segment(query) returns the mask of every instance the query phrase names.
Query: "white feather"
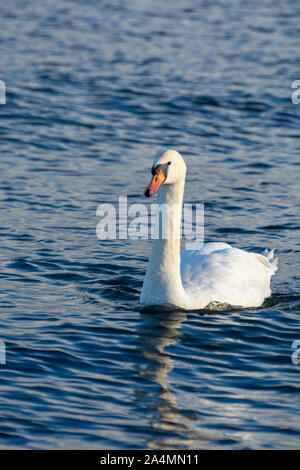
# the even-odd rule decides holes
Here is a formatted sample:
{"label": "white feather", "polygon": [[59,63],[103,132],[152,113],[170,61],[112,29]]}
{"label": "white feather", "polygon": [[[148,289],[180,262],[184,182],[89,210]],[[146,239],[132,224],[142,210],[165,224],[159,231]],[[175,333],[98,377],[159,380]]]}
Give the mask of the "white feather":
{"label": "white feather", "polygon": [[193,247],[180,253],[180,242],[175,235],[178,231],[178,224],[180,224],[186,167],[183,159],[179,153],[173,150],[167,150],[153,165],[168,163],[168,175],[158,192],[158,204],[166,204],[170,207],[177,207],[175,213],[171,211],[170,231],[168,240],[159,238],[154,241],[141,295],[140,302],[144,305],[174,306],[185,310],[202,309],[206,307],[217,308],[221,304],[245,307],[257,307],[261,305],[266,297],[271,295],[270,281],[271,277],[277,270],[277,259],[274,259],[274,250],[266,250],[265,255],[249,252],[233,247],[226,243],[210,243],[198,248]]}

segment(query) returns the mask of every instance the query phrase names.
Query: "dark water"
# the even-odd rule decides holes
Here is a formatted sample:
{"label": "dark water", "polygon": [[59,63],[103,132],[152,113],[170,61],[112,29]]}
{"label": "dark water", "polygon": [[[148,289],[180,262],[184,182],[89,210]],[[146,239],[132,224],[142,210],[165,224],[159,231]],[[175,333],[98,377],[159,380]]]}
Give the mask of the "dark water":
{"label": "dark water", "polygon": [[[1,76],[7,87],[7,104],[0,106],[1,166],[1,221],[0,234],[1,318],[0,339],[6,343],[6,364],[0,364],[0,448],[265,448],[299,448],[299,365],[291,363],[292,343],[299,338],[299,203],[300,105],[291,104],[291,83],[300,78],[299,2],[225,0],[184,2],[135,1],[20,1],[0,2],[0,26]],[[188,166],[185,201],[205,203],[205,238],[260,252],[266,247],[276,249],[280,268],[273,280],[273,295],[262,308],[220,312],[162,313],[152,314],[139,312],[138,298],[152,241],[121,240],[100,242],[96,236],[96,207],[103,202],[117,203],[119,195],[127,195],[129,202],[145,202],[142,193],[149,179],[153,154],[170,146],[182,152]]]}

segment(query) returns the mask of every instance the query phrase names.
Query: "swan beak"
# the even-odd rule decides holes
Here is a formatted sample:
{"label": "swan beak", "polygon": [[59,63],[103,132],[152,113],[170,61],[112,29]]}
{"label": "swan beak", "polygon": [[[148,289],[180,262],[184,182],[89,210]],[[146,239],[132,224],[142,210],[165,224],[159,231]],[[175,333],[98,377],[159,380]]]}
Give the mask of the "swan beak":
{"label": "swan beak", "polygon": [[164,182],[165,178],[164,172],[160,169],[158,171],[152,178],[144,193],[145,197],[149,197],[155,194],[158,190],[162,183]]}

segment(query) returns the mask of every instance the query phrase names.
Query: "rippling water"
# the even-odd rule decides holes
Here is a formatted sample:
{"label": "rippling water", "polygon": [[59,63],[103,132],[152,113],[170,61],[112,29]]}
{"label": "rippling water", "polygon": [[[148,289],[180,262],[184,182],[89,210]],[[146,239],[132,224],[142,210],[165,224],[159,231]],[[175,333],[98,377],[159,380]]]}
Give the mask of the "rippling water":
{"label": "rippling water", "polygon": [[[291,104],[291,83],[299,78],[299,3],[293,2],[226,0],[184,2],[137,1],[11,1],[0,5],[1,76],[7,87],[7,104],[0,106],[1,168],[1,215],[0,240],[1,312],[0,337],[6,346],[6,364],[0,364],[0,448],[235,448],[299,448],[299,366],[291,361],[293,341],[299,339],[299,201],[300,105]],[[99,241],[95,235],[97,206],[104,202],[117,203],[119,195],[128,195],[129,202],[144,202],[143,190],[148,182],[153,153],[170,146],[182,152],[188,167],[185,202],[205,204],[205,241],[225,241],[242,248],[261,252],[265,248],[276,248],[280,268],[273,280],[273,295],[262,308],[224,312],[140,313],[138,298],[152,241]]]}

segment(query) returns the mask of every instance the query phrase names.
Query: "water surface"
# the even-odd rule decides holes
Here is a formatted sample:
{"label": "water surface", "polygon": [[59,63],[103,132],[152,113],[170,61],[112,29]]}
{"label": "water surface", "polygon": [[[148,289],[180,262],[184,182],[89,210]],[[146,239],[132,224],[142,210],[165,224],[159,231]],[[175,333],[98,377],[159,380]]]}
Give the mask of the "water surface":
{"label": "water surface", "polygon": [[[1,166],[0,183],[1,211],[0,243],[1,309],[0,338],[6,343],[6,364],[0,364],[0,448],[97,448],[270,449],[299,447],[299,365],[291,363],[292,343],[299,338],[299,201],[300,105],[291,104],[291,83],[299,78],[299,4],[292,2],[226,0],[183,2],[136,1],[13,1],[0,6],[1,76],[7,86],[7,104],[0,106]],[[261,252],[266,248],[276,248],[280,266],[272,283],[273,295],[262,308],[216,312],[140,313],[138,300],[152,241],[113,240],[100,242],[96,236],[96,206],[107,201],[116,204],[121,194],[134,203],[145,202],[142,192],[148,183],[153,156],[159,149],[176,148],[185,158],[188,168],[184,202],[205,204],[205,241],[224,241],[241,248]]]}

